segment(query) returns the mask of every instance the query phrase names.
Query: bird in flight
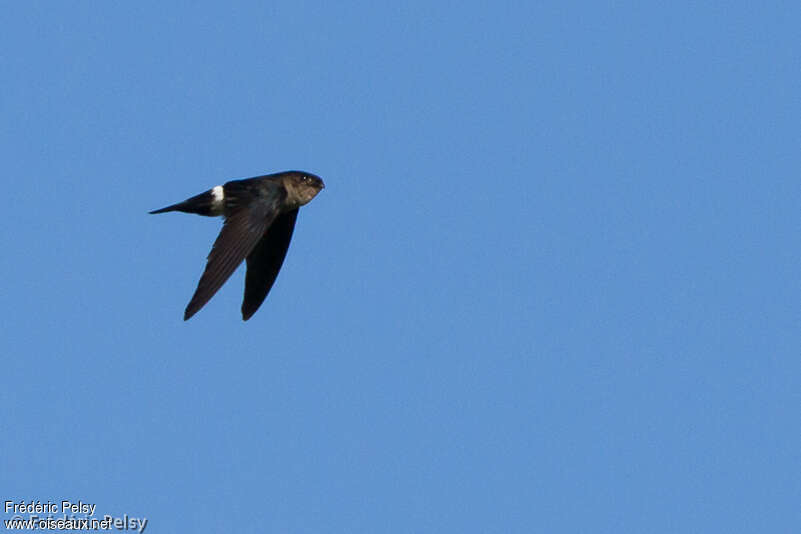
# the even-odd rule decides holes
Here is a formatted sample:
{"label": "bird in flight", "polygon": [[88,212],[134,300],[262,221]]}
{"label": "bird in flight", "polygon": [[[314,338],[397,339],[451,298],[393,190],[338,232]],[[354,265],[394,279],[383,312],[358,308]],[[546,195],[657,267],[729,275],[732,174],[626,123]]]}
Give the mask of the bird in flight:
{"label": "bird in flight", "polygon": [[196,290],[185,311],[184,320],[188,320],[207,303],[243,261],[247,262],[244,298],[241,310],[243,318],[246,322],[259,308],[273,285],[285,257],[292,235],[299,208],[312,200],[325,186],[318,176],[303,171],[287,171],[248,179],[230,181],[176,204],[149,212],[153,214],[177,211],[208,216],[224,216],[224,224],[207,258],[207,263]]}

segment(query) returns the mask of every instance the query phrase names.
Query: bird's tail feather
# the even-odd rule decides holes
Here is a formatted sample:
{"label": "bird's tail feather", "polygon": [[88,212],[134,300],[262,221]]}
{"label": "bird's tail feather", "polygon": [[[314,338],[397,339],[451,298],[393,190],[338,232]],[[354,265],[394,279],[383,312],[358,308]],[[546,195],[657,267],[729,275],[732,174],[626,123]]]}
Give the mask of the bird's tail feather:
{"label": "bird's tail feather", "polygon": [[207,216],[215,216],[220,214],[218,209],[219,205],[215,202],[215,198],[211,189],[205,192],[190,198],[182,202],[149,212],[151,214],[158,214],[167,212],[178,211],[188,213],[192,213]]}

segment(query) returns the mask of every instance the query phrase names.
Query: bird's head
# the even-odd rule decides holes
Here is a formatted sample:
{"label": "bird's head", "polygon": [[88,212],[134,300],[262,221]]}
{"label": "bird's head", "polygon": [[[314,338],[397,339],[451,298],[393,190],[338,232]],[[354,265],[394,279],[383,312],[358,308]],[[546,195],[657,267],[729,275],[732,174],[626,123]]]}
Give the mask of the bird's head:
{"label": "bird's head", "polygon": [[321,178],[313,174],[300,171],[292,171],[287,174],[284,182],[289,198],[290,202],[295,203],[299,206],[305,205],[313,199],[325,186]]}

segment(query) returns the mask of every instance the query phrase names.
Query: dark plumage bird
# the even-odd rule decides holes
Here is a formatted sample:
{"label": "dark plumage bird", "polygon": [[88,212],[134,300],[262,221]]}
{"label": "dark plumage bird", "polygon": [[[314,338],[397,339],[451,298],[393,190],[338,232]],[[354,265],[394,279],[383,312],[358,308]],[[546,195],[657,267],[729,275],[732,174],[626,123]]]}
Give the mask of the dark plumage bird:
{"label": "dark plumage bird", "polygon": [[179,203],[149,213],[153,214],[176,211],[209,216],[224,216],[224,225],[207,258],[207,264],[196,290],[185,311],[184,320],[188,320],[206,304],[232,274],[243,260],[247,261],[244,298],[242,306],[243,320],[248,320],[257,310],[265,299],[275,280],[285,257],[292,235],[299,208],[312,200],[324,187],[323,181],[315,175],[300,171],[289,171],[246,179],[230,181]]}

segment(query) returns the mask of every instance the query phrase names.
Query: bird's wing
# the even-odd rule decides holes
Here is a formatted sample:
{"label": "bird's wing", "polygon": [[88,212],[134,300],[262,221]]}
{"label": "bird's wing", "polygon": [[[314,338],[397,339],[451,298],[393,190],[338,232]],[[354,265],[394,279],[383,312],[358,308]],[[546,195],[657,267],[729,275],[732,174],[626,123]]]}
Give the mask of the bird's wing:
{"label": "bird's wing", "polygon": [[184,320],[188,320],[207,303],[254,248],[278,215],[281,199],[277,192],[269,197],[258,196],[247,189],[233,191],[226,191],[226,202],[230,209],[226,217],[223,227],[208,256],[205,270],[201,277],[196,290],[185,311]]}
{"label": "bird's wing", "polygon": [[278,216],[252,251],[247,257],[247,267],[244,297],[242,308],[243,320],[247,320],[256,312],[267,296],[276,278],[284,260],[292,235],[299,209],[295,209]]}

